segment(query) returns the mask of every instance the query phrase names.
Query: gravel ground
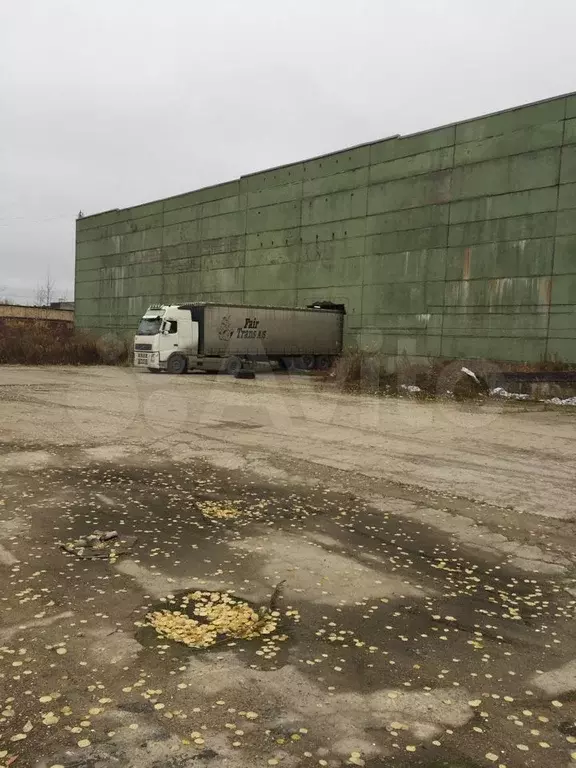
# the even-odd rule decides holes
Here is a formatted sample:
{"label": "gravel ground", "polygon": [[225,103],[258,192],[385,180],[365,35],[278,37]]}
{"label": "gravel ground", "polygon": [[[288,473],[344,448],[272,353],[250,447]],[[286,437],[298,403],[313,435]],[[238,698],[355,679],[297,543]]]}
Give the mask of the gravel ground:
{"label": "gravel ground", "polygon": [[[463,406],[342,395],[306,377],[262,375],[252,382],[198,375],[173,378],[113,368],[4,368],[0,373],[0,668],[0,765],[171,768],[338,766],[459,768],[574,765],[576,757],[576,673],[574,545],[574,418],[569,411],[514,404]],[[209,648],[192,648],[156,633],[147,616],[174,606],[169,600],[197,591],[233,595],[273,622],[269,633],[248,640],[229,629]],[[127,554],[90,560],[62,551],[59,545],[98,531],[115,531],[132,544]]]}

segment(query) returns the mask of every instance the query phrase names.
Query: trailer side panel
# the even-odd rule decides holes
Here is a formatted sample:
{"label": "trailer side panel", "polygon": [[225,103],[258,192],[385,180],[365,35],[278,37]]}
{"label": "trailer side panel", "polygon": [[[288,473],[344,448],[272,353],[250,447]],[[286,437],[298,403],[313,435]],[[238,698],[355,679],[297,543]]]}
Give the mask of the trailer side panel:
{"label": "trailer side panel", "polygon": [[203,354],[209,356],[243,355],[264,356],[338,355],[342,349],[343,315],[338,311],[258,307],[246,307],[226,305],[209,305],[204,308]]}

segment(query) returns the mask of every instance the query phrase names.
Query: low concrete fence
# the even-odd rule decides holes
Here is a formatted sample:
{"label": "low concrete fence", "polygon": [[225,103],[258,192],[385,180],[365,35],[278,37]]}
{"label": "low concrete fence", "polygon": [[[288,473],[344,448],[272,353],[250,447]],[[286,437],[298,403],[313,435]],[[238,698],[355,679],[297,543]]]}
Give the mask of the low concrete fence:
{"label": "low concrete fence", "polygon": [[58,309],[46,307],[39,307],[20,305],[0,305],[0,322],[3,321],[9,322],[13,320],[35,322],[40,321],[44,322],[49,321],[54,321],[66,324],[73,328],[74,322],[74,310]]}

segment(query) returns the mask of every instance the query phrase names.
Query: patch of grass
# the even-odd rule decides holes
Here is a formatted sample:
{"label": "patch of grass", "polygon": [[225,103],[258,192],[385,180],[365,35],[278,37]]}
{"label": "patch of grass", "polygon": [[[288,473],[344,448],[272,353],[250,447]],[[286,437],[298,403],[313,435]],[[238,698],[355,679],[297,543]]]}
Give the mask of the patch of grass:
{"label": "patch of grass", "polygon": [[394,382],[394,377],[388,373],[386,358],[380,355],[368,353],[355,349],[346,352],[338,358],[330,370],[322,376],[324,381],[333,383],[339,388],[345,391],[377,392],[388,391]]}
{"label": "patch of grass", "polygon": [[405,357],[395,361],[395,368],[391,371],[391,361],[387,357],[354,349],[346,352],[338,359],[330,371],[323,376],[323,380],[343,390],[377,394],[408,396],[418,399],[427,399],[447,396],[462,400],[484,397],[489,391],[488,379],[495,376],[495,366],[483,361],[477,361],[468,367],[477,374],[477,380],[462,372],[463,362],[434,358],[430,358],[417,362]]}
{"label": "patch of grass", "polygon": [[433,397],[440,394],[439,387],[441,374],[446,365],[444,360],[430,358],[419,363],[412,362],[406,358],[402,358],[398,364],[396,374],[396,392],[400,394],[407,393],[424,397]]}
{"label": "patch of grass", "polygon": [[131,345],[126,340],[101,338],[86,332],[74,329],[66,324],[52,321],[35,322],[13,320],[0,324],[0,364],[41,365],[98,365],[103,364],[116,365],[129,363],[132,356]]}

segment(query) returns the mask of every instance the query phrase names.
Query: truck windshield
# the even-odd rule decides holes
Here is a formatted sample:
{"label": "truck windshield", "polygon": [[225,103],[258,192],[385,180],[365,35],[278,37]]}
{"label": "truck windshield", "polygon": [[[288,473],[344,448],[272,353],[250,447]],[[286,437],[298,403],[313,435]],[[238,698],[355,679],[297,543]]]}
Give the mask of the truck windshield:
{"label": "truck windshield", "polygon": [[160,329],[161,323],[161,317],[143,317],[140,322],[137,331],[137,335],[154,335],[158,334]]}

